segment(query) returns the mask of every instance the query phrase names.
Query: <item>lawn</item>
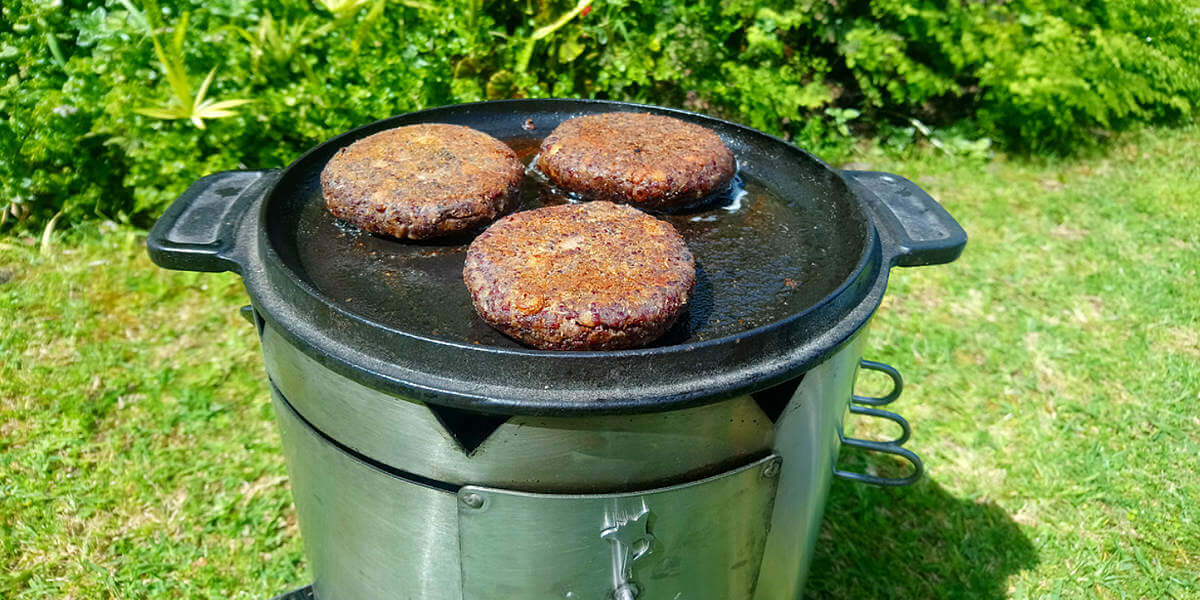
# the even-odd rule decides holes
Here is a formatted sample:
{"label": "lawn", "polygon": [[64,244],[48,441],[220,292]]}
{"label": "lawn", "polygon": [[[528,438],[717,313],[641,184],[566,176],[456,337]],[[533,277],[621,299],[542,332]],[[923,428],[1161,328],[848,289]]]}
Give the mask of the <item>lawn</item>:
{"label": "lawn", "polygon": [[[1101,155],[1067,160],[964,159],[926,150],[904,160],[865,150],[855,161],[908,176],[941,200],[972,237],[963,258],[953,265],[894,271],[889,294],[876,320],[867,357],[896,364],[906,376],[907,390],[895,407],[915,424],[911,446],[925,458],[929,476],[912,488],[886,489],[835,481],[808,593],[819,598],[1200,597],[1200,287],[1196,282],[1200,259],[1200,129],[1148,131],[1119,139]],[[145,258],[143,231],[94,224],[68,232],[43,249],[33,238],[0,237],[0,598],[266,598],[309,581],[253,329],[236,314],[246,298],[235,275],[163,272]],[[846,451],[845,465],[863,466]]]}

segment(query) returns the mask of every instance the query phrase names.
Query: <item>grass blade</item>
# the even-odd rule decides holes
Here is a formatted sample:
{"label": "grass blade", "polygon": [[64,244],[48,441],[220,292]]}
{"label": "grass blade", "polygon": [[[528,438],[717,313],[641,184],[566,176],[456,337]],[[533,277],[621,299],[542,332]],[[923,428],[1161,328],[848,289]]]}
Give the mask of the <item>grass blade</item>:
{"label": "grass blade", "polygon": [[209,113],[214,110],[219,111],[223,111],[234,107],[239,106],[253,102],[253,100],[247,99],[232,99],[215,102],[211,102],[204,105],[203,108],[205,113]]}
{"label": "grass blade", "polygon": [[178,110],[166,109],[150,107],[134,108],[133,112],[151,117],[160,119],[169,120],[180,118],[183,116]]}
{"label": "grass blade", "polygon": [[554,22],[535,30],[530,39],[533,40],[539,40],[548,36],[558,30],[592,4],[592,0],[580,0],[577,4],[574,9],[563,15]]}
{"label": "grass blade", "polygon": [[190,16],[189,11],[184,11],[181,15],[179,22],[175,27],[172,43],[172,48],[175,58],[182,59],[184,42]]}
{"label": "grass blade", "polygon": [[216,67],[212,68],[202,83],[193,102],[192,114],[198,113],[204,104],[204,98],[208,90],[215,75]]}
{"label": "grass blade", "polygon": [[40,254],[43,256],[48,256],[52,245],[52,235],[55,227],[59,219],[64,212],[60,210],[54,215],[46,225],[42,234],[40,244]]}
{"label": "grass blade", "polygon": [[182,72],[182,60],[178,61],[178,66],[166,53],[156,35],[151,37],[156,56],[161,64],[162,70],[174,95],[174,100],[182,106],[188,106],[191,101],[190,85],[187,79],[186,72]]}

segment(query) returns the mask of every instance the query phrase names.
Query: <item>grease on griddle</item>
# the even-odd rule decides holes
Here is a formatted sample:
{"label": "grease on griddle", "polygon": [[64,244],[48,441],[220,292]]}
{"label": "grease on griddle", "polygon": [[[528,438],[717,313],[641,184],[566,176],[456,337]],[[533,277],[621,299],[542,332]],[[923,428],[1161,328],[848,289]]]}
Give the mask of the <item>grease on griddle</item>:
{"label": "grease on griddle", "polygon": [[[836,230],[829,203],[820,197],[783,199],[750,173],[743,171],[741,207],[731,212],[718,202],[686,214],[657,214],[679,230],[696,259],[697,282],[688,310],[655,346],[701,341],[726,336],[774,322],[816,302],[835,289],[848,273],[821,268],[836,258]],[[298,190],[303,199],[296,228],[300,242],[295,249],[304,276],[329,298],[355,298],[345,309],[390,328],[453,342],[504,347],[519,347],[477,317],[462,278],[463,261],[471,236],[428,243],[381,238],[336,221],[326,212],[315,177]],[[522,186],[521,210],[568,201],[545,192],[537,179],[526,176]],[[541,141],[533,137],[507,141],[526,165],[534,156]]]}

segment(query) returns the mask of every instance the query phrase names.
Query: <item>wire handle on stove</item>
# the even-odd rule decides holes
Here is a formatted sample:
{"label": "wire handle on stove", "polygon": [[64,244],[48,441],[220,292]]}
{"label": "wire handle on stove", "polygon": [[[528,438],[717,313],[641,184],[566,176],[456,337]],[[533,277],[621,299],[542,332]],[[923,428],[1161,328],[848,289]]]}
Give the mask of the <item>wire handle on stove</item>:
{"label": "wire handle on stove", "polygon": [[885,406],[899,398],[903,390],[903,381],[902,377],[897,369],[888,364],[864,359],[860,361],[860,368],[880,372],[889,376],[893,383],[892,391],[881,397],[862,396],[856,394],[852,396],[852,402],[863,405],[874,406]]}
{"label": "wire handle on stove", "polygon": [[874,361],[862,360],[859,365],[864,369],[883,372],[893,379],[893,389],[885,396],[875,397],[852,395],[849,411],[854,414],[870,416],[890,420],[900,426],[902,432],[899,436],[889,441],[879,441],[848,437],[839,432],[839,438],[842,445],[901,457],[912,465],[914,471],[905,477],[885,477],[834,468],[834,475],[847,480],[883,486],[905,486],[913,484],[922,477],[924,469],[923,463],[919,456],[902,446],[911,438],[911,427],[906,419],[897,413],[873,407],[887,405],[896,400],[902,391],[903,383],[899,372],[892,366]]}

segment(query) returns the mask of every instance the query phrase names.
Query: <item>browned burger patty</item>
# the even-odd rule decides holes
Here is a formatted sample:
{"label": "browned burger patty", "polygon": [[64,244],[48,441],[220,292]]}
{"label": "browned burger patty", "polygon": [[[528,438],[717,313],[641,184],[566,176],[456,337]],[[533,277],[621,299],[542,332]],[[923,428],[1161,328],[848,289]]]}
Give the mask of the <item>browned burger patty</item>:
{"label": "browned burger patty", "polygon": [[555,185],[586,200],[602,200],[627,203],[650,209],[668,209],[692,204],[728,185],[735,174],[736,164],[733,154],[715,133],[701,126],[668,117],[635,113],[608,113],[570,119],[560,124],[542,143],[537,166]]}
{"label": "browned burger patty", "polygon": [[523,342],[542,349],[565,350],[610,350],[644,345],[659,337],[675,322],[689,300],[695,279],[694,260],[683,240],[671,225],[635,209],[603,202],[551,206],[510,215],[493,224],[470,244],[463,275],[478,314],[493,327]]}
{"label": "browned burger patty", "polygon": [[370,232],[401,238],[423,239],[457,233],[491,221],[514,206],[518,202],[524,167],[510,147],[491,136],[464,126],[445,124],[418,124],[383,131],[364,138],[338,151],[328,162],[321,174],[321,184],[327,208],[334,215]]}

